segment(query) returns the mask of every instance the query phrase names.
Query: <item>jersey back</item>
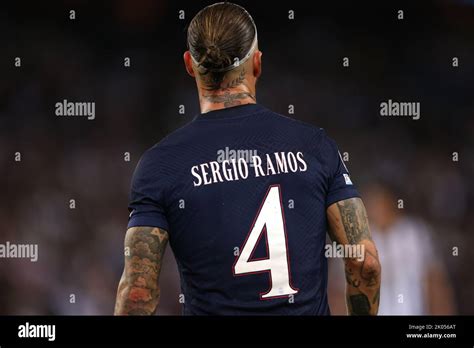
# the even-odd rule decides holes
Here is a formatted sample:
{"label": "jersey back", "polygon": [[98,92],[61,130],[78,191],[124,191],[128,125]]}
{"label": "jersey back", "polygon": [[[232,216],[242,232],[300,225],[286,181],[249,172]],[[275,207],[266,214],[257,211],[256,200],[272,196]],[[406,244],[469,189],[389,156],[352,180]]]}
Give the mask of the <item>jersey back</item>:
{"label": "jersey back", "polygon": [[327,289],[327,261],[325,254],[327,224],[326,211],[328,206],[338,201],[358,196],[335,143],[320,129],[273,112],[259,104],[248,104],[198,115],[193,121],[171,134],[144,154],[138,164],[132,180],[129,227],[140,226],[158,227],[168,231],[171,246],[177,260],[184,302],[184,314],[211,315],[328,315]]}

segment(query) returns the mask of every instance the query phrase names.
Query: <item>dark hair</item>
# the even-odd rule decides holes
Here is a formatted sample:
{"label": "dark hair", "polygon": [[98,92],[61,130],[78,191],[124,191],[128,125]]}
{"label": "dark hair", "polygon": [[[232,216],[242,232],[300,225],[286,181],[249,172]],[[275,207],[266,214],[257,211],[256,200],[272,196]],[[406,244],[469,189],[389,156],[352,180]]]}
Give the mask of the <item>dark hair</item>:
{"label": "dark hair", "polygon": [[206,83],[211,90],[219,89],[222,81],[227,71],[232,70],[236,59],[241,60],[249,53],[256,38],[256,28],[253,20],[249,13],[241,6],[227,2],[211,5],[201,10],[192,20],[188,28],[188,47],[192,57],[199,68],[199,73],[206,76]]}

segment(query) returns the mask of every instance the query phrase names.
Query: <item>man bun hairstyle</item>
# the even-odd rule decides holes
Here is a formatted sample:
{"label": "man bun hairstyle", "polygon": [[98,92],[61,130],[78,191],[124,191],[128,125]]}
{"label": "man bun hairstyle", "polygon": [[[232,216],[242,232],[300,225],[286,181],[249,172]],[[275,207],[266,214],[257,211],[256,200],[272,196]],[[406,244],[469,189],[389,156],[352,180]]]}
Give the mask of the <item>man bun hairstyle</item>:
{"label": "man bun hairstyle", "polygon": [[192,59],[209,90],[215,90],[219,89],[226,73],[242,65],[252,54],[257,44],[257,32],[255,24],[249,13],[241,6],[228,2],[221,2],[206,7],[199,12],[192,20],[188,28],[188,34],[187,43]]}

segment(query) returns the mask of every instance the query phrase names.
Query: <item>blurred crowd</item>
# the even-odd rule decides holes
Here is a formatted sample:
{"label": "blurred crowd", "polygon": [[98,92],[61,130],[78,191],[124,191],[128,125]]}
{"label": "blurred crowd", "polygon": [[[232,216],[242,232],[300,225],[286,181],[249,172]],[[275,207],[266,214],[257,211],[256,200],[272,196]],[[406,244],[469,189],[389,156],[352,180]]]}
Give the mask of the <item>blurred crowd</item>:
{"label": "blurred crowd", "polygon": [[[60,6],[0,9],[0,29],[3,33],[0,63],[0,242],[31,243],[39,245],[39,261],[0,259],[0,314],[111,314],[123,262],[123,239],[128,216],[127,206],[131,175],[142,152],[175,129],[192,120],[199,108],[193,81],[186,76],[182,63],[186,25],[197,10],[209,2],[119,1],[109,6],[67,1]],[[430,306],[404,308],[402,313],[474,313],[472,266],[474,262],[474,183],[474,99],[471,92],[474,81],[474,8],[468,5],[440,2],[422,11],[406,11],[407,20],[399,24],[389,7],[376,16],[362,9],[355,18],[350,10],[311,11],[296,1],[296,19],[288,21],[286,5],[267,9],[263,3],[240,2],[253,14],[258,27],[264,70],[258,89],[258,101],[275,111],[322,127],[338,142],[354,181],[371,204],[369,214],[373,230],[387,250],[405,249],[420,241],[426,262],[442,270],[434,285],[446,292],[447,306],[433,311]],[[159,314],[180,314],[179,281],[171,250],[167,251],[161,279],[162,296]],[[421,102],[421,120],[380,117],[379,104],[388,99]],[[54,104],[63,100],[96,102],[96,119],[55,117]],[[334,270],[343,264],[338,260],[331,262],[330,293],[334,313],[343,313],[343,276]],[[381,260],[399,269],[386,278],[407,277],[424,284],[429,267],[420,266],[420,274],[405,274],[413,259],[395,255],[393,260]],[[395,247],[389,245],[389,233],[411,229],[414,239],[399,235]],[[376,209],[391,196],[386,213]],[[78,11],[75,22],[68,18],[71,7]],[[342,67],[342,57],[350,57],[350,67]],[[187,12],[184,21],[177,18],[180,8]],[[14,57],[21,57],[21,67],[14,67]],[[131,57],[131,67],[124,67],[124,57]],[[452,67],[453,56],[459,57],[459,67]],[[179,114],[179,105],[185,105],[185,114]],[[387,313],[399,314],[387,304]],[[289,114],[289,105],[294,105],[295,114]],[[21,161],[15,161],[15,153],[21,153]],[[410,288],[414,293],[428,290]],[[380,221],[384,213],[389,222]]]}

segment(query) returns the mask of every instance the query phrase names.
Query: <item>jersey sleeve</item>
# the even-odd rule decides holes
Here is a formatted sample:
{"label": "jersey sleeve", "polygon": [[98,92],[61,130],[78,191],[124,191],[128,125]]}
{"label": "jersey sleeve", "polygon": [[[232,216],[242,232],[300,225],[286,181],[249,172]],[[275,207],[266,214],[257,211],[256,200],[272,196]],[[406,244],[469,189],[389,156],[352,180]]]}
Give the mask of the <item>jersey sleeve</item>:
{"label": "jersey sleeve", "polygon": [[342,159],[342,157],[334,140],[325,135],[323,136],[323,151],[327,167],[328,175],[327,179],[328,181],[328,189],[326,199],[326,207],[328,207],[334,203],[343,200],[356,197],[360,197],[359,193],[353,184],[348,171]]}
{"label": "jersey sleeve", "polygon": [[131,186],[130,201],[128,209],[130,214],[129,217],[128,227],[144,226],[157,227],[168,231],[168,224],[165,212],[165,202],[164,204],[166,182],[164,177],[160,174],[159,163],[149,151],[143,155],[138,164],[133,175]]}

